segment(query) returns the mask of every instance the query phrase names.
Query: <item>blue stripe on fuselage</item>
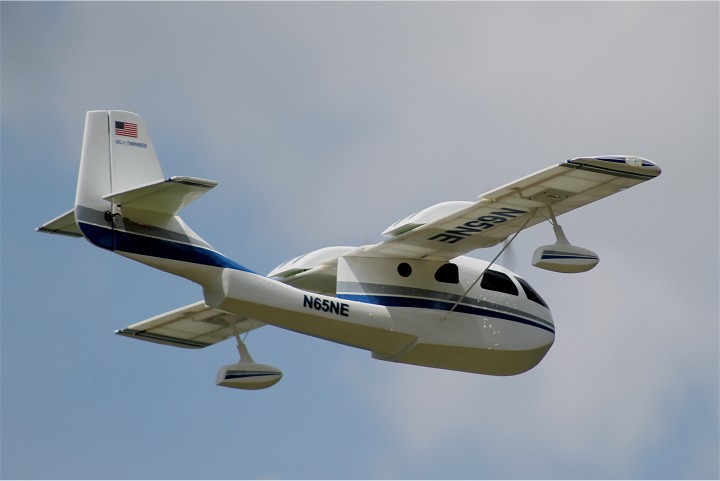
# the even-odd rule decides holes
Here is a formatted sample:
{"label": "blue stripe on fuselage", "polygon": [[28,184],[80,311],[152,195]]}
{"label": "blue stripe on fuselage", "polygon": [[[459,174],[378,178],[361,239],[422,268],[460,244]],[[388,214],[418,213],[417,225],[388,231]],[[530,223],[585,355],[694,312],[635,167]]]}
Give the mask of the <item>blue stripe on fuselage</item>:
{"label": "blue stripe on fuselage", "polygon": [[88,223],[78,222],[80,228],[86,238],[94,244],[105,249],[167,259],[217,267],[234,269],[252,273],[252,271],[221,254],[215,251],[202,247],[166,239],[141,235]]}
{"label": "blue stripe on fuselage", "polygon": [[[344,293],[337,296],[342,299],[379,305],[390,307],[407,307],[450,311],[455,304],[451,302],[410,297],[398,296],[375,295],[359,294],[350,294]],[[532,326],[545,330],[554,334],[554,329],[541,323],[501,311],[494,310],[461,304],[460,304],[452,311],[457,312],[486,317],[498,318]]]}

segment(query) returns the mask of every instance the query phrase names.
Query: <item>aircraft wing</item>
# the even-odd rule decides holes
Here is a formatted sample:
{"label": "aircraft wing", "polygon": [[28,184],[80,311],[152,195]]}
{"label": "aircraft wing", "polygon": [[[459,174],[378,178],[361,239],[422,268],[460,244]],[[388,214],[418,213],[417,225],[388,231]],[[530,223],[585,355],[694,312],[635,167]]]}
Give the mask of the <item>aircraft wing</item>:
{"label": "aircraft wing", "polygon": [[235,332],[239,334],[264,326],[264,324],[256,320],[246,318],[208,307],[202,300],[193,304],[165,313],[116,331],[115,334],[156,343],[188,348],[204,348],[233,336]]}
{"label": "aircraft wing", "polygon": [[[476,249],[494,246],[517,232],[523,225],[527,228],[549,219],[549,206],[555,217],[651,179],[660,174],[660,169],[654,163],[638,157],[622,156],[575,158],[547,168],[480,195],[478,201],[473,203],[453,203],[459,210],[432,220],[432,213],[426,213],[430,219],[415,219],[420,212],[392,226],[385,232],[395,237],[378,244],[361,248],[357,255],[370,256],[386,256],[440,260],[448,260]],[[410,229],[403,232],[403,225]]]}
{"label": "aircraft wing", "polygon": [[[547,168],[480,195],[478,201],[457,201],[440,203],[392,224],[384,233],[392,238],[377,244],[360,247],[344,254],[345,256],[390,257],[414,259],[449,260],[479,248],[490,247],[502,242],[522,228],[528,228],[550,218],[549,206],[555,217],[657,177],[661,172],[660,168],[649,160],[638,157],[613,155],[607,156],[574,158]],[[313,286],[315,278],[326,278],[336,270],[337,258],[328,259],[313,268],[280,276],[282,281],[297,287]]]}

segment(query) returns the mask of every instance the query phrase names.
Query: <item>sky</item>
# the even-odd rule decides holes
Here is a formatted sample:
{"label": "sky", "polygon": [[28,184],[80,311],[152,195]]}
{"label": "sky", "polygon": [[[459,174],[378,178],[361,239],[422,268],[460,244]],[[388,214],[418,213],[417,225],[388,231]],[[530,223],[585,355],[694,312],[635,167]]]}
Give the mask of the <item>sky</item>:
{"label": "sky", "polygon": [[[122,479],[531,478],[684,479],[719,478],[718,193],[718,2],[400,3],[1,3],[1,310],[1,478]],[[247,392],[214,386],[216,369],[238,359],[232,340],[201,350],[180,349],[113,336],[113,330],[202,299],[198,286],[92,247],[84,240],[40,234],[33,229],[72,207],[86,110],[126,109],[143,115],[166,173],[220,180],[219,186],[183,212],[183,219],[222,253],[257,272],[267,272],[288,259],[324,246],[374,244],[392,222],[443,200],[476,200],[477,195],[566,159],[585,155],[632,154],[654,160],[664,171],[659,178],[560,217],[569,240],[599,253],[602,262],[591,272],[567,276],[531,267],[533,248],[555,241],[548,224],[522,233],[500,262],[525,277],[551,306],[557,329],[556,343],[537,368],[515,377],[490,377],[371,360],[369,353],[270,327],[251,332],[246,341],[256,361],[282,368],[284,379],[266,391]],[[489,260],[498,251],[486,248],[471,255]]]}

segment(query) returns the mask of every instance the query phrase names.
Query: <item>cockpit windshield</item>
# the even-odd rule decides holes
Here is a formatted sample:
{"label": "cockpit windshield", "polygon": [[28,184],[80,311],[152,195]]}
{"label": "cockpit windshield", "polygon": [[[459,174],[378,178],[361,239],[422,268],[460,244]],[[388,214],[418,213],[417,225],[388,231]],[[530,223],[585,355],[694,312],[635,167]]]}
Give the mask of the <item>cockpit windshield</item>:
{"label": "cockpit windshield", "polygon": [[484,274],[481,281],[481,286],[483,289],[495,291],[503,293],[517,296],[518,292],[517,288],[510,278],[510,277],[503,273],[490,269],[488,269]]}
{"label": "cockpit windshield", "polygon": [[547,304],[537,292],[522,278],[516,277],[516,279],[519,283],[523,289],[528,299],[541,305],[548,308]]}

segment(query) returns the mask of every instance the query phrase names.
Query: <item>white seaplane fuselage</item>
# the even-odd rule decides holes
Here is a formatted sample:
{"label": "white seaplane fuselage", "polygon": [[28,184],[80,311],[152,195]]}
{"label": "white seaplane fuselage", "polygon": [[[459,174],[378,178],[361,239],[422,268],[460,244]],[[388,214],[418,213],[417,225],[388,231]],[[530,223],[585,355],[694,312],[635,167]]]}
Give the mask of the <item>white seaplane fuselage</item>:
{"label": "white seaplane fuselage", "polygon": [[[211,307],[255,319],[267,324],[370,351],[375,359],[483,374],[510,375],[522,373],[537,365],[553,344],[555,329],[550,311],[543,299],[524,279],[507,269],[480,259],[461,256],[451,262],[388,258],[338,257],[336,292],[299,289],[272,278],[241,269],[203,266],[203,282],[205,302]],[[188,265],[181,273],[177,271],[178,263],[116,250],[120,254],[171,272],[188,276],[190,270],[197,270],[197,264]]]}

